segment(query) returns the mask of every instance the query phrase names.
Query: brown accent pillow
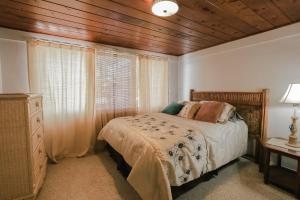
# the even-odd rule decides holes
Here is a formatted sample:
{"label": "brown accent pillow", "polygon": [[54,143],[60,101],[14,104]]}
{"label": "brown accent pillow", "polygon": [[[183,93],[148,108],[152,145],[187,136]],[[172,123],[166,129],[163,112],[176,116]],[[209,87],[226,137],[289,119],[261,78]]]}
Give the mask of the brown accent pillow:
{"label": "brown accent pillow", "polygon": [[217,123],[218,120],[223,110],[225,105],[224,102],[210,101],[206,102],[203,102],[203,104],[201,106],[194,119],[200,121],[208,122],[213,123]]}

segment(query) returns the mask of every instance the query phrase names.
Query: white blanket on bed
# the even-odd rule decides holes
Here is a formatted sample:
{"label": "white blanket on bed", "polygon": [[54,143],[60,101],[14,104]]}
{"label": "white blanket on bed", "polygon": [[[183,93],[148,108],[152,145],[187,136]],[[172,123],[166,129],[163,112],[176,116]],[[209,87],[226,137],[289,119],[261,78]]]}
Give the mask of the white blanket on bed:
{"label": "white blanket on bed", "polygon": [[112,120],[103,128],[97,139],[104,139],[117,151],[121,154],[132,169],[128,177],[128,181],[135,189],[143,199],[172,199],[170,185],[174,186],[178,186],[195,179],[207,172],[215,169],[240,156],[245,153],[247,144],[247,127],[244,122],[240,121],[236,123],[229,122],[224,125],[220,124],[213,124],[186,119],[161,113],[154,113],[120,118]]}

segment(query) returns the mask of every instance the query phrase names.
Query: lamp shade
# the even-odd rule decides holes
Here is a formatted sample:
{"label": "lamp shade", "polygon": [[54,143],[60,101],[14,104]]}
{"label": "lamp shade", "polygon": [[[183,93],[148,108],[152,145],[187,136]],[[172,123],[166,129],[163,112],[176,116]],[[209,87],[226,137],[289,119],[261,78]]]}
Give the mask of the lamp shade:
{"label": "lamp shade", "polygon": [[177,3],[176,0],[154,0],[153,3],[152,7],[152,11],[154,14],[158,16],[165,17],[173,15],[177,12],[179,8]]}
{"label": "lamp shade", "polygon": [[300,84],[289,84],[289,85],[285,93],[280,102],[285,103],[296,104],[300,104]]}

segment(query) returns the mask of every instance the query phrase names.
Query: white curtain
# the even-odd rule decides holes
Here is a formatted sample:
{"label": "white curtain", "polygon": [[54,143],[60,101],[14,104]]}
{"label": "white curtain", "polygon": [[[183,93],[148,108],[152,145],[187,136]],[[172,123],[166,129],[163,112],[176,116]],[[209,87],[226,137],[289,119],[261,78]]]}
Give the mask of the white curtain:
{"label": "white curtain", "polygon": [[81,47],[44,42],[45,41],[30,41],[28,44],[29,68],[29,72],[31,92],[36,93],[40,93],[43,95],[44,121],[45,145],[48,156],[54,161],[62,157],[71,156],[82,156],[89,150],[95,138],[94,123],[94,90],[95,92],[94,84],[95,71],[94,66],[94,50]]}
{"label": "white curtain", "polygon": [[101,48],[96,50],[96,61],[95,65],[96,81],[96,106],[95,104],[96,112],[96,123],[97,131],[100,131],[104,125],[114,118],[119,117],[131,115],[135,114],[137,110],[136,93],[136,80],[137,60],[137,56],[133,54],[119,52],[112,49]]}
{"label": "white curtain", "polygon": [[142,113],[149,112],[160,112],[168,103],[168,60],[164,58],[153,57],[149,56],[139,56],[139,66],[138,71],[139,75],[138,88],[138,111]]}

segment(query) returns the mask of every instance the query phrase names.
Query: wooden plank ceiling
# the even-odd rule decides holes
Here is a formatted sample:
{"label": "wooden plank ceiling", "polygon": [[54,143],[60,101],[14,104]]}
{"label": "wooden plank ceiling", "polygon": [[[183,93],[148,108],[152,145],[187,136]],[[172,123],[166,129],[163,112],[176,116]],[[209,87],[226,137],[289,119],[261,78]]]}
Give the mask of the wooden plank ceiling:
{"label": "wooden plank ceiling", "polygon": [[154,16],[151,12],[152,0],[0,0],[0,26],[15,29],[90,41],[95,42],[144,50],[174,55],[180,55],[224,43],[300,21],[300,0],[178,0],[179,10],[177,14],[173,16],[165,18]]}

